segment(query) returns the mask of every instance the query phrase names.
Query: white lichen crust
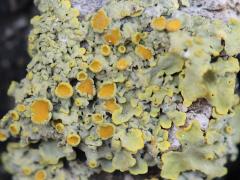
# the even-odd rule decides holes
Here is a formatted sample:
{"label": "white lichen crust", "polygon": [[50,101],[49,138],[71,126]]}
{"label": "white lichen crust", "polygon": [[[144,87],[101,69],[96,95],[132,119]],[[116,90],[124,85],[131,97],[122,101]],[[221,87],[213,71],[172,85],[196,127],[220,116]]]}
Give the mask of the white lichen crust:
{"label": "white lichen crust", "polygon": [[[46,179],[59,180],[88,179],[92,175],[102,171],[112,173],[116,171],[127,172],[134,176],[148,173],[150,167],[156,167],[160,170],[156,177],[173,180],[211,179],[225,175],[228,171],[224,166],[229,158],[235,161],[237,153],[236,145],[240,138],[240,109],[237,80],[239,69],[239,63],[237,56],[240,52],[240,20],[230,18],[227,22],[198,16],[192,16],[179,9],[190,5],[193,1],[159,0],[127,0],[99,1],[98,5],[94,1],[44,0],[35,0],[41,15],[33,17],[31,21],[33,28],[29,36],[29,50],[32,60],[28,65],[26,78],[18,83],[13,81],[7,93],[15,98],[16,106],[0,120],[0,142],[7,141],[7,150],[1,157],[5,169],[12,174],[14,180],[42,180]],[[86,2],[95,4],[90,8],[85,7]]]}

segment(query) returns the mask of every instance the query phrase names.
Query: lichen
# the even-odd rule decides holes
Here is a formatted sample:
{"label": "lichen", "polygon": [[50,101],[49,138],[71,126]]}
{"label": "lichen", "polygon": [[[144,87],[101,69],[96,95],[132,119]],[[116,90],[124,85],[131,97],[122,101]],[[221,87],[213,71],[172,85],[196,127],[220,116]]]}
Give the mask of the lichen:
{"label": "lichen", "polygon": [[[189,6],[189,1],[165,0],[140,1],[120,0],[107,1],[101,8],[85,16],[80,12],[77,0],[35,0],[41,14],[31,20],[33,28],[29,36],[29,44],[28,51],[33,60],[28,64],[26,77],[20,83],[13,81],[7,93],[15,98],[16,106],[0,120],[0,142],[7,143],[7,148],[1,157],[5,169],[12,174],[14,180],[73,179],[87,179],[93,174],[102,171],[112,173],[117,170],[135,175],[147,174],[150,166],[159,168],[159,176],[166,179],[211,179],[225,175],[227,171],[224,166],[228,159],[235,160],[237,153],[236,147],[240,136],[239,125],[240,111],[237,74],[239,69],[240,38],[240,21],[232,19],[226,22],[180,13],[176,13],[181,6]],[[208,112],[194,108],[201,99],[207,102]],[[207,123],[203,122],[203,115]]]}

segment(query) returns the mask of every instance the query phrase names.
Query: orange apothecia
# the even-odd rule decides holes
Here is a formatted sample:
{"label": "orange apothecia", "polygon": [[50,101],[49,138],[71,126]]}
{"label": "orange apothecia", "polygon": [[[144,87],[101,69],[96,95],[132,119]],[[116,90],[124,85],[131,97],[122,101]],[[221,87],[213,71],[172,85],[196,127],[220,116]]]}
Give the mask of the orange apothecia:
{"label": "orange apothecia", "polygon": [[138,32],[137,32],[135,33],[131,36],[132,43],[133,42],[135,44],[139,44],[140,40],[141,42],[142,37],[142,33]]}
{"label": "orange apothecia", "polygon": [[47,178],[47,174],[45,170],[39,170],[35,173],[34,178],[34,180],[46,180]]}
{"label": "orange apothecia", "polygon": [[76,89],[79,94],[82,95],[93,96],[95,95],[95,91],[94,82],[91,78],[87,78],[87,79],[80,82],[76,85]]}
{"label": "orange apothecia", "polygon": [[80,136],[77,134],[69,134],[67,137],[67,143],[71,146],[75,147],[79,145],[81,140]]}
{"label": "orange apothecia", "polygon": [[53,107],[51,102],[47,99],[36,99],[31,105],[31,119],[33,123],[38,124],[44,124],[48,122],[51,118],[51,112]]}
{"label": "orange apothecia", "polygon": [[79,72],[79,74],[78,72],[76,77],[78,81],[82,81],[87,79],[88,78],[88,74],[86,72],[82,71]]}
{"label": "orange apothecia", "polygon": [[0,131],[0,142],[3,142],[7,140],[7,136],[5,132]]}
{"label": "orange apothecia", "polygon": [[166,30],[169,32],[173,32],[178,31],[181,27],[181,21],[177,19],[170,19],[172,20],[168,20],[166,26]]}
{"label": "orange apothecia", "polygon": [[70,83],[64,82],[60,82],[62,83],[59,83],[55,90],[55,95],[60,98],[65,99],[66,99],[70,98],[73,94],[73,88]]}
{"label": "orange apothecia", "polygon": [[119,106],[121,105],[117,104],[115,99],[108,99],[110,100],[106,100],[103,104],[105,110],[111,113],[115,112],[114,111],[119,109],[121,107]]}
{"label": "orange apothecia", "polygon": [[109,33],[108,31],[104,36],[105,41],[110,44],[113,45],[118,45],[122,37],[121,32],[119,28],[114,28],[116,29],[112,29]]}
{"label": "orange apothecia", "polygon": [[145,60],[149,60],[153,57],[152,52],[149,48],[142,45],[137,45],[135,49],[135,53],[141,58]]}
{"label": "orange apothecia", "polygon": [[129,63],[127,59],[123,58],[122,58],[118,60],[116,64],[117,69],[120,70],[125,70],[129,67]]}
{"label": "orange apothecia", "polygon": [[89,64],[89,68],[92,72],[97,73],[98,73],[102,70],[103,66],[101,61],[97,59],[95,59]]}
{"label": "orange apothecia", "polygon": [[97,133],[100,138],[104,140],[106,140],[112,137],[115,132],[115,126],[113,124],[109,123],[104,123],[106,124],[102,124],[97,127]]}
{"label": "orange apothecia", "polygon": [[126,47],[124,45],[120,45],[117,50],[119,51],[117,52],[124,54],[126,51]]}
{"label": "orange apothecia", "polygon": [[17,111],[13,110],[12,109],[9,113],[9,114],[12,119],[12,120],[17,121],[19,120],[19,115]]}
{"label": "orange apothecia", "polygon": [[103,115],[99,113],[94,113],[96,114],[92,114],[92,120],[95,124],[99,124],[103,123],[104,119],[103,120]]}
{"label": "orange apothecia", "polygon": [[91,25],[94,31],[97,32],[101,33],[108,27],[110,23],[110,19],[107,15],[105,11],[102,9],[101,9],[97,11],[93,16],[91,20]]}
{"label": "orange apothecia", "polygon": [[100,50],[102,55],[105,56],[109,56],[110,55],[112,51],[111,52],[111,47],[105,44],[103,45],[102,45]]}
{"label": "orange apothecia", "polygon": [[19,134],[20,130],[20,128],[18,124],[14,123],[13,123],[9,126],[9,130],[12,136],[15,136]]}
{"label": "orange apothecia", "polygon": [[153,19],[151,23],[151,27],[154,29],[159,30],[164,30],[166,28],[167,22],[165,18],[166,17],[161,16],[160,17],[154,18]]}
{"label": "orange apothecia", "polygon": [[114,97],[116,93],[116,84],[112,82],[106,82],[108,83],[103,83],[100,87],[98,91],[98,97],[101,99],[110,99]]}

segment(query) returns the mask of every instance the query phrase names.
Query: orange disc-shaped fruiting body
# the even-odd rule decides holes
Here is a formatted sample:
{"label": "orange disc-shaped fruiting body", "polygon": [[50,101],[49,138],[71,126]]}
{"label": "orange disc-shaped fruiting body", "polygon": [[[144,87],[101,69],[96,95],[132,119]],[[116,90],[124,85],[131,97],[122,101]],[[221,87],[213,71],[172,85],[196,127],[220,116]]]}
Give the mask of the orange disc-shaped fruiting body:
{"label": "orange disc-shaped fruiting body", "polygon": [[104,38],[106,42],[112,45],[118,45],[121,39],[122,38],[120,29],[118,28],[114,28],[116,29],[113,29],[109,32],[104,35]]}
{"label": "orange disc-shaped fruiting body", "polygon": [[12,119],[12,120],[17,121],[19,120],[19,115],[17,111],[13,110],[12,109],[9,113],[9,114]]}
{"label": "orange disc-shaped fruiting body", "polygon": [[110,138],[114,135],[115,131],[115,126],[113,124],[109,123],[105,123],[100,125],[97,127],[97,133],[100,138],[104,140],[106,140]]}
{"label": "orange disc-shaped fruiting body", "polygon": [[7,136],[5,132],[0,131],[0,142],[3,142],[7,140]]}
{"label": "orange disc-shaped fruiting body", "polygon": [[24,112],[26,110],[26,106],[23,104],[18,104],[16,108],[18,112]]}
{"label": "orange disc-shaped fruiting body", "polygon": [[9,130],[11,134],[11,135],[15,136],[19,134],[20,130],[20,128],[18,124],[14,123],[13,123],[9,126]]}
{"label": "orange disc-shaped fruiting body", "polygon": [[118,48],[118,52],[124,54],[126,51],[126,47],[124,45],[120,45]]}
{"label": "orange disc-shaped fruiting body", "polygon": [[101,61],[97,59],[95,59],[89,64],[89,68],[92,72],[97,73],[98,73],[102,70],[103,66]]}
{"label": "orange disc-shaped fruiting body", "polygon": [[70,83],[64,82],[60,82],[62,83],[59,83],[55,90],[55,95],[60,98],[65,99],[66,99],[70,98],[73,94],[73,89]]}
{"label": "orange disc-shaped fruiting body", "polygon": [[105,44],[103,46],[102,44],[100,51],[103,56],[109,56],[110,55],[112,51],[111,52],[111,47],[109,45]]}
{"label": "orange disc-shaped fruiting body", "polygon": [[115,112],[114,111],[119,109],[121,107],[119,106],[121,105],[117,104],[115,99],[108,99],[110,100],[106,100],[103,104],[105,110],[111,113]]}
{"label": "orange disc-shaped fruiting body", "polygon": [[135,49],[135,53],[141,58],[145,60],[149,60],[153,57],[152,52],[150,49],[142,45],[137,45]]}
{"label": "orange disc-shaped fruiting body", "polygon": [[164,30],[166,27],[167,22],[166,21],[165,17],[161,16],[160,17],[154,18],[153,19],[151,23],[151,27],[154,29],[159,30]]}
{"label": "orange disc-shaped fruiting body", "polygon": [[56,131],[59,133],[63,133],[64,132],[64,128],[65,128],[64,124],[63,124],[59,122],[59,124],[58,122],[55,126]]}
{"label": "orange disc-shaped fruiting body", "polygon": [[53,106],[52,108],[52,103],[47,99],[36,99],[31,105],[31,121],[36,124],[44,124],[48,122],[51,118],[51,113]]}
{"label": "orange disc-shaped fruiting body", "polygon": [[142,37],[142,33],[138,32],[137,32],[135,33],[131,36],[132,43],[133,42],[135,44],[139,44],[140,40],[141,42]]}
{"label": "orange disc-shaped fruiting body", "polygon": [[120,70],[125,70],[129,67],[129,63],[127,59],[123,58],[122,58],[118,60],[116,64],[117,69]]}
{"label": "orange disc-shaped fruiting body", "polygon": [[110,23],[110,19],[107,15],[105,11],[102,9],[101,9],[97,11],[93,16],[91,20],[91,25],[94,31],[97,32],[101,33],[102,32],[108,27]]}
{"label": "orange disc-shaped fruiting body", "polygon": [[110,99],[114,97],[116,93],[116,84],[112,82],[106,82],[108,83],[103,83],[100,87],[98,91],[98,97],[101,99]]}
{"label": "orange disc-shaped fruiting body", "polygon": [[166,26],[166,30],[169,32],[173,32],[178,31],[181,27],[181,21],[177,19],[170,19],[172,20],[168,20]]}
{"label": "orange disc-shaped fruiting body", "polygon": [[47,175],[46,171],[42,170],[38,170],[35,174],[34,176],[34,180],[46,180],[47,179]]}
{"label": "orange disc-shaped fruiting body", "polygon": [[99,124],[103,123],[104,119],[102,114],[98,113],[94,113],[96,114],[92,114],[92,120],[95,124]]}
{"label": "orange disc-shaped fruiting body", "polygon": [[79,74],[78,72],[76,77],[78,81],[82,81],[87,79],[88,78],[88,74],[86,72],[82,71],[79,72]]}
{"label": "orange disc-shaped fruiting body", "polygon": [[71,146],[75,147],[79,145],[81,140],[80,136],[77,134],[69,134],[67,137],[67,143]]}
{"label": "orange disc-shaped fruiting body", "polygon": [[91,78],[87,78],[87,79],[80,82],[76,85],[76,89],[79,94],[82,95],[93,96],[95,95],[95,91],[94,82]]}

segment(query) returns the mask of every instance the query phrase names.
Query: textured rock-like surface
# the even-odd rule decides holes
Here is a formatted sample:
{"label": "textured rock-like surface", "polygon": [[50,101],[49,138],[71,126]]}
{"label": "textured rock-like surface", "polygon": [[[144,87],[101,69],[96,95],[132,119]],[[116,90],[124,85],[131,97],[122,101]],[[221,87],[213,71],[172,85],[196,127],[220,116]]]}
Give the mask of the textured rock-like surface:
{"label": "textured rock-like surface", "polygon": [[[179,6],[181,7],[180,12],[185,12],[189,14],[195,15],[199,15],[205,17],[215,19],[221,19],[226,21],[227,19],[235,17],[235,18],[239,18],[240,10],[240,4],[239,0],[182,0],[178,1],[172,1],[170,2],[175,2]],[[86,15],[93,12],[103,6],[109,0],[72,0],[72,5],[77,8],[82,12],[82,15]],[[150,7],[146,12],[151,14],[155,16],[159,15],[159,11],[156,10],[156,8]],[[161,3],[161,0],[158,2]]]}

